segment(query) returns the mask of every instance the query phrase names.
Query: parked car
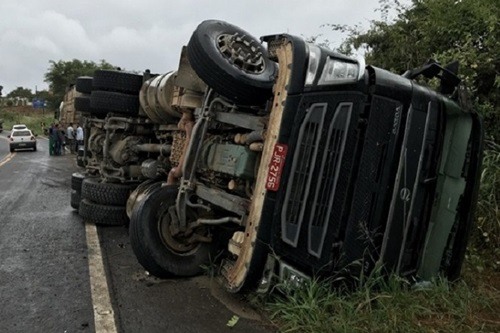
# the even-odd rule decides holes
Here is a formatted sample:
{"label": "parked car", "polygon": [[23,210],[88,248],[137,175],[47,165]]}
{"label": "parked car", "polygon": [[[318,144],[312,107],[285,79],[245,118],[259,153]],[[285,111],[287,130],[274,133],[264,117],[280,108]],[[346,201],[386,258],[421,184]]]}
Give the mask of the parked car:
{"label": "parked car", "polygon": [[10,148],[10,152],[14,152],[17,149],[33,149],[33,151],[37,151],[37,141],[31,130],[25,129],[18,129],[12,131],[8,138],[10,139],[9,144]]}

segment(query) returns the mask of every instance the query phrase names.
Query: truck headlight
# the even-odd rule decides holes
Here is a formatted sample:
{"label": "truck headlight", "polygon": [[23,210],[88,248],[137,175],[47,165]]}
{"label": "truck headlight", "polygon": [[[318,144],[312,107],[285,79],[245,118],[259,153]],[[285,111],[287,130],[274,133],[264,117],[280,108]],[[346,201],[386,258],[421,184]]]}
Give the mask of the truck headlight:
{"label": "truck headlight", "polygon": [[318,85],[322,85],[338,83],[353,82],[357,81],[359,74],[359,64],[357,63],[348,62],[344,60],[328,57],[325,64],[323,71],[319,80]]}
{"label": "truck headlight", "polygon": [[321,49],[317,46],[312,44],[308,44],[309,53],[308,66],[305,82],[305,85],[312,85],[317,73],[321,56]]}

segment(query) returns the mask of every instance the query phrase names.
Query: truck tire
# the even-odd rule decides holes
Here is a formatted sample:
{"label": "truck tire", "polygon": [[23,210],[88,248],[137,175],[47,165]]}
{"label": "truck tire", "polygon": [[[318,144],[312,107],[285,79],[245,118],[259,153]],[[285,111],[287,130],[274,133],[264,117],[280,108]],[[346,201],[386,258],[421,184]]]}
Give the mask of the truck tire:
{"label": "truck tire", "polygon": [[77,166],[83,168],[85,167],[85,163],[84,162],[83,157],[79,156],[76,157],[76,162]]}
{"label": "truck tire", "polygon": [[87,199],[81,199],[79,206],[79,215],[86,221],[92,222],[96,224],[105,225],[126,225],[128,222],[128,218],[125,211],[125,207],[121,206],[103,205],[95,203]]}
{"label": "truck tire", "polygon": [[112,112],[124,114],[132,116],[136,116],[138,114],[140,105],[138,96],[125,94],[123,93],[106,91],[94,90],[91,94],[90,101],[90,105],[92,109],[91,113],[96,114],[95,112],[101,113],[105,113]]}
{"label": "truck tire", "polygon": [[102,90],[126,93],[130,94],[134,94],[138,95],[142,85],[143,81],[143,76],[138,74],[131,73],[113,70],[97,70],[94,72],[93,83],[93,90]]}
{"label": "truck tire", "polygon": [[72,190],[71,195],[71,199],[70,204],[73,209],[78,210],[79,208],[80,203],[81,199],[81,195],[76,190]]}
{"label": "truck tire", "polygon": [[75,89],[78,92],[86,94],[90,94],[92,90],[93,82],[93,78],[89,76],[81,76],[76,79]]}
{"label": "truck tire", "polygon": [[126,207],[127,216],[130,218],[132,216],[132,212],[138,201],[137,199],[141,196],[147,194],[147,192],[151,191],[154,187],[158,187],[162,185],[160,179],[148,179],[137,186],[132,192],[129,196],[127,200]]}
{"label": "truck tire", "polygon": [[164,278],[171,276],[193,276],[199,274],[203,271],[202,266],[208,264],[213,247],[212,243],[201,242],[188,245],[181,251],[170,246],[171,242],[177,242],[171,234],[167,236],[170,240],[166,241],[164,232],[171,229],[167,227],[171,219],[167,209],[175,204],[178,190],[177,186],[161,186],[154,188],[145,195],[134,209],[130,220],[129,231],[131,246],[140,264],[150,273],[158,277]]}
{"label": "truck tire", "polygon": [[76,191],[77,193],[81,193],[82,185],[82,183],[86,176],[85,174],[78,172],[72,174],[71,183],[71,189]]}
{"label": "truck tire", "polygon": [[91,99],[90,95],[88,96],[81,96],[75,97],[74,102],[75,110],[78,111],[85,113],[89,113],[91,115],[99,118],[103,118],[108,114],[108,110],[96,109],[92,108],[91,105]]}
{"label": "truck tire", "polygon": [[201,23],[193,33],[187,46],[188,58],[190,64],[200,78],[218,93],[238,104],[249,105],[259,105],[265,102],[272,94],[272,88],[277,72],[277,65],[269,59],[266,51],[257,39],[238,27],[222,21],[208,20]]}
{"label": "truck tire", "polygon": [[108,183],[104,182],[99,178],[86,178],[83,182],[81,191],[82,197],[98,204],[107,205],[125,206],[130,193],[137,187],[137,184],[130,184]]}
{"label": "truck tire", "polygon": [[90,101],[90,96],[76,96],[74,100],[74,106],[76,111],[85,112],[91,112]]}

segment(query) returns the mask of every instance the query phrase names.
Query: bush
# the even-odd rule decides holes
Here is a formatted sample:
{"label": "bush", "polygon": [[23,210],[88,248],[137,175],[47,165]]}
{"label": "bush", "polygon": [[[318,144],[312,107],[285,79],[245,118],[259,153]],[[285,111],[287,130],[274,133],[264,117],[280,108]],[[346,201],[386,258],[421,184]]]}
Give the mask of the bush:
{"label": "bush", "polygon": [[473,232],[471,245],[477,249],[490,250],[494,250],[500,248],[500,146],[492,142],[487,142],[483,160],[483,164],[476,217],[476,230]]}

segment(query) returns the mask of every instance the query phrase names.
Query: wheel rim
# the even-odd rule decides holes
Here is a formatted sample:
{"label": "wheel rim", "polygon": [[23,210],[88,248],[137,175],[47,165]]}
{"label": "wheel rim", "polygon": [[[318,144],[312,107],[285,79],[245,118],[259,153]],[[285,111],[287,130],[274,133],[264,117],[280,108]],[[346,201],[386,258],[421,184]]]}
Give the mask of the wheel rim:
{"label": "wheel rim", "polygon": [[217,37],[217,46],[220,53],[233,65],[244,72],[252,74],[261,74],[265,69],[265,61],[262,53],[260,50],[260,45],[252,38],[237,33],[233,34],[222,34]]}
{"label": "wheel rim", "polygon": [[197,247],[200,246],[200,242],[196,240],[197,236],[200,236],[200,232],[204,232],[199,228],[190,234],[178,232],[175,236],[173,232],[172,219],[168,209],[164,209],[159,212],[158,221],[158,228],[160,237],[163,243],[167,248],[176,253],[181,254],[186,254],[196,250]]}

